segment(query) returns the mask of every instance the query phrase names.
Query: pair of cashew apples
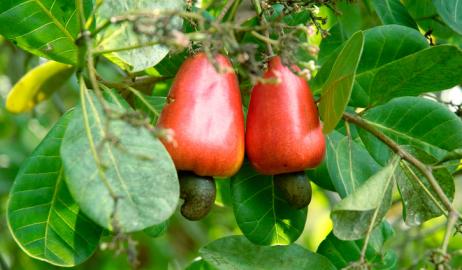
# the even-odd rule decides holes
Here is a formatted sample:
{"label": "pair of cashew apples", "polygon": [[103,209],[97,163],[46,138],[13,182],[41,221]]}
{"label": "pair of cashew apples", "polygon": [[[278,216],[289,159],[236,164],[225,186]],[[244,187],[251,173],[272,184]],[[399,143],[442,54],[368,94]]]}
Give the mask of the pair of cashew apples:
{"label": "pair of cashew apples", "polygon": [[243,108],[237,77],[228,58],[222,55],[215,56],[215,60],[221,71],[217,71],[205,53],[198,53],[185,61],[181,66],[175,78],[167,99],[167,103],[160,115],[157,127],[173,131],[173,140],[161,139],[170,154],[179,173],[181,196],[185,201],[181,209],[182,215],[191,220],[199,220],[208,213],[215,199],[215,185],[212,177],[228,177],[233,175],[240,169],[245,155],[254,169],[264,175],[274,175],[274,181],[290,204],[297,208],[307,207],[311,199],[311,186],[304,173],[305,169],[315,167],[321,163],[325,153],[325,141],[313,96],[306,81],[292,72],[290,68],[284,66],[278,56],[272,58],[264,75],[265,81],[256,84],[252,89],[246,123],[244,119]]}

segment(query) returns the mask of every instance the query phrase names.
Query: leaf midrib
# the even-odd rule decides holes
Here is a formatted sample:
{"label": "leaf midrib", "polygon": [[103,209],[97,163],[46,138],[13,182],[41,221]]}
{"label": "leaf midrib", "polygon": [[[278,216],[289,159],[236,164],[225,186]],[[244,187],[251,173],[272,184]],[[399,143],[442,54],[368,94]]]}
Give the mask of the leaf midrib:
{"label": "leaf midrib", "polygon": [[[118,179],[125,193],[128,197],[128,199],[133,205],[136,210],[137,206],[132,197],[126,185],[126,182],[120,174],[117,164],[111,149],[110,145],[107,145],[106,148],[112,162],[112,163],[117,175],[117,179]],[[86,92],[87,99],[88,97],[89,105],[94,115],[96,121],[99,125],[98,126],[101,133],[104,137],[104,129],[102,125],[102,122],[97,109],[93,103],[90,96]],[[108,182],[109,186],[112,183]]]}
{"label": "leaf midrib", "polygon": [[375,211],[371,220],[371,227],[375,223],[378,213],[380,210],[383,204],[384,199],[390,184],[391,184],[393,178],[396,170],[399,164],[400,159],[397,157],[396,156],[394,161],[393,159],[394,164],[393,165],[390,169],[389,175],[384,189],[380,196],[381,198],[379,201]]}
{"label": "leaf midrib", "polygon": [[54,17],[50,10],[47,9],[40,1],[41,0],[33,0],[43,11],[50,19],[73,44],[74,40],[74,39],[68,30]]}
{"label": "leaf midrib", "polygon": [[384,1],[386,5],[389,10],[389,13],[395,23],[397,21],[395,16],[391,7],[390,1],[386,1],[388,0]]}
{"label": "leaf midrib", "polygon": [[420,140],[419,139],[398,131],[392,128],[385,126],[382,125],[376,122],[373,122],[369,120],[365,119],[366,122],[371,125],[384,130],[389,131],[389,132],[408,139],[411,141],[415,141],[416,142],[430,147],[431,148],[435,148],[437,149],[447,151],[439,147],[424,141]]}
{"label": "leaf midrib", "polygon": [[280,243],[279,240],[279,236],[277,222],[277,218],[275,208],[275,199],[274,177],[271,177],[272,196],[272,210],[274,221],[274,225],[276,237],[276,240],[278,244]]}
{"label": "leaf midrib", "polygon": [[[338,174],[341,180],[341,183],[344,189],[346,195],[348,195],[348,190],[345,182],[346,182],[341,172],[341,170],[339,162],[338,163],[339,157],[339,150],[338,152],[333,144],[332,140],[328,137],[328,141],[330,146],[334,152],[335,154],[335,166],[336,164]],[[339,143],[337,144],[340,144],[340,140]]]}
{"label": "leaf midrib", "polygon": [[[48,246],[48,232],[50,228],[50,224],[52,212],[55,204],[58,192],[59,189],[63,178],[63,167],[62,164],[59,170],[59,174],[55,185],[55,189],[51,200],[46,223],[44,239],[44,257],[47,257]],[[60,256],[56,256],[59,258],[64,261]]]}

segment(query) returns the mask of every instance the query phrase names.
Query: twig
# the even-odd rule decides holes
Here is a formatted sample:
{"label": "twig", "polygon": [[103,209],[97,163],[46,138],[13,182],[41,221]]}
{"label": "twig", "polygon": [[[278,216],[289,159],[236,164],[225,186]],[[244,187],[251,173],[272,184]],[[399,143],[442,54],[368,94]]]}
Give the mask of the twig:
{"label": "twig", "polygon": [[251,31],[251,34],[255,37],[263,41],[267,44],[271,44],[275,45],[279,44],[279,42],[275,40],[273,40],[269,38],[266,36],[262,35],[255,31]]}
{"label": "twig", "polygon": [[369,132],[383,142],[394,152],[402,158],[410,163],[418,169],[427,179],[433,189],[448,210],[448,221],[446,235],[441,248],[446,255],[449,238],[456,221],[460,217],[460,213],[455,208],[450,201],[434,177],[432,172],[432,168],[426,165],[405,150],[394,141],[371,125],[367,121],[356,115],[345,112],[343,115],[344,119],[351,122]]}
{"label": "twig", "polygon": [[105,85],[110,88],[115,88],[121,90],[129,88],[127,87],[132,87],[136,88],[142,86],[147,86],[156,84],[156,83],[171,79],[171,77],[157,77],[147,76],[139,77],[134,80],[126,80],[122,82],[115,82],[107,81],[103,79],[99,76],[97,76],[97,78],[100,83]]}
{"label": "twig", "polygon": [[[85,49],[85,58],[80,59],[86,59],[86,66],[91,85],[101,106],[106,117],[104,130],[100,130],[103,138],[102,143],[110,136],[109,125],[110,123],[107,118],[112,112],[108,107],[105,101],[101,90],[97,82],[95,65],[93,51],[93,45],[90,31],[86,27],[86,19],[84,13],[84,9],[83,0],[75,0],[76,6],[81,28],[81,36],[80,38],[83,42],[83,49]],[[85,82],[82,72],[79,79],[81,102],[85,128],[87,138],[88,138],[90,150],[95,161],[98,172],[98,176],[108,191],[109,195],[112,199],[114,203],[114,207],[110,217],[113,231],[117,232],[119,230],[116,216],[117,208],[120,197],[115,192],[109,182],[108,178],[106,177],[104,165],[100,156],[96,145],[95,144],[89,125],[89,116],[87,115],[86,100],[88,97],[88,90],[85,84]],[[92,100],[89,98],[89,105],[92,106]]]}
{"label": "twig", "polygon": [[441,200],[449,211],[453,211],[457,213],[457,210],[456,210],[439,185],[437,181],[433,176],[431,167],[428,166],[423,163],[405,150],[399,145],[387,136],[378,130],[370,124],[365,120],[358,116],[346,112],[342,115],[346,120],[353,123],[369,132],[383,142],[392,150],[402,158],[409,162],[417,168],[428,180],[430,184]]}
{"label": "twig", "polygon": [[104,112],[107,114],[108,110],[100,89],[99,88],[96,77],[95,65],[94,60],[92,43],[91,34],[86,28],[86,19],[84,13],[84,9],[83,0],[75,0],[77,9],[79,16],[81,28],[81,38],[84,43],[84,47],[86,51],[86,66],[88,70],[88,73],[92,88],[95,92],[99,102],[100,102]]}
{"label": "twig", "polygon": [[138,97],[145,106],[157,117],[161,116],[160,115],[160,113],[145,99],[139,91],[131,87],[126,88],[131,91],[134,95]]}
{"label": "twig", "polygon": [[[101,180],[107,189],[110,196],[116,201],[117,199],[117,195],[112,188],[106,176],[103,168],[101,159],[96,147],[91,129],[89,122],[89,119],[86,99],[88,94],[86,89],[84,80],[83,75],[80,75],[79,81],[80,85],[80,95],[82,110],[82,116],[84,121],[84,127],[89,144],[90,151],[94,160],[95,160],[97,167],[98,175]],[[102,131],[103,135],[104,137],[104,131]]]}
{"label": "twig", "polygon": [[447,249],[449,244],[449,240],[451,236],[453,227],[454,227],[457,221],[458,217],[457,213],[453,212],[450,212],[448,219],[447,226],[443,241],[442,247],[441,247],[443,254],[447,254]]}
{"label": "twig", "polygon": [[[264,25],[268,24],[264,16],[260,1],[261,0],[252,0],[253,5],[254,5],[257,16],[260,20],[260,25]],[[269,55],[270,56],[274,55],[274,51],[273,50],[272,45],[278,45],[278,42],[274,43],[269,41],[271,41],[268,28],[267,28],[263,30],[264,34],[263,39],[260,38],[262,40],[266,42],[267,48]],[[252,31],[252,34],[258,38],[259,38],[256,34],[256,32]]]}
{"label": "twig", "polygon": [[236,0],[228,0],[225,6],[224,6],[216,20],[218,21],[222,21],[224,18],[226,14],[232,6]]}

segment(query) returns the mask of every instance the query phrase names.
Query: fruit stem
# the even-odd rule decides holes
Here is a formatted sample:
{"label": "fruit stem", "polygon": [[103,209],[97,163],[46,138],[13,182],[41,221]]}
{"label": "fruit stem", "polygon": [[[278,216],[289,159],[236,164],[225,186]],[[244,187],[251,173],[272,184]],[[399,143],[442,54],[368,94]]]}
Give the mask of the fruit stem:
{"label": "fruit stem", "polygon": [[216,21],[217,21],[221,22],[224,18],[228,12],[229,10],[233,5],[236,0],[228,0],[226,4],[221,11],[219,15],[216,19]]}
{"label": "fruit stem", "polygon": [[[256,37],[260,39],[264,37],[263,41],[265,41],[269,55],[269,56],[273,56],[274,55],[274,51],[273,50],[272,45],[276,45],[279,43],[275,41],[274,40],[275,43],[269,41],[271,41],[268,28],[266,28],[262,31],[264,31],[264,36],[258,35],[255,34],[259,34],[253,31],[252,30],[252,34]],[[261,5],[260,0],[252,0],[256,13],[257,16],[260,20],[260,25],[267,25],[268,23],[265,18],[263,12]]]}

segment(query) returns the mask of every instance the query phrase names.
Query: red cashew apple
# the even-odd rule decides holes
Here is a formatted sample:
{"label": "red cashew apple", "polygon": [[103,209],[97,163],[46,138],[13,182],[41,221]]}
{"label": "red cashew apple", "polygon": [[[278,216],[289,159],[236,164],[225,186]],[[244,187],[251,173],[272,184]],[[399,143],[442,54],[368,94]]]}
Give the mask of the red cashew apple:
{"label": "red cashew apple", "polygon": [[220,176],[224,177],[234,175],[242,164],[244,156],[244,121],[241,98],[237,78],[228,59],[222,55],[216,55],[216,63],[222,68],[222,73],[217,71],[204,53],[199,53],[185,61],[180,68],[167,98],[167,103],[160,116],[158,124],[159,128],[172,129],[174,142],[163,141],[178,170],[192,171],[199,176]]}
{"label": "red cashew apple", "polygon": [[204,52],[187,59],[181,66],[175,78],[167,99],[167,103],[161,113],[158,123],[158,127],[171,130],[173,134],[173,140],[162,139],[163,143],[171,156],[179,173],[181,196],[185,201],[181,209],[182,215],[191,220],[198,220],[205,216],[210,210],[215,199],[215,186],[212,176],[228,177],[234,175],[241,167],[244,157],[245,136],[244,131],[244,119],[241,99],[237,77],[233,71],[230,61],[224,55],[218,55],[214,58],[221,71],[217,71]]}
{"label": "red cashew apple", "polygon": [[257,83],[252,90],[248,112],[246,130],[246,152],[249,160],[254,168],[262,174],[271,175],[296,172],[315,167],[321,163],[325,154],[325,140],[319,118],[317,108],[307,82],[302,78],[293,73],[290,69],[282,64],[280,57],[273,57],[269,63],[264,78],[269,79],[273,78],[272,82]]}

